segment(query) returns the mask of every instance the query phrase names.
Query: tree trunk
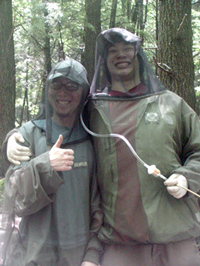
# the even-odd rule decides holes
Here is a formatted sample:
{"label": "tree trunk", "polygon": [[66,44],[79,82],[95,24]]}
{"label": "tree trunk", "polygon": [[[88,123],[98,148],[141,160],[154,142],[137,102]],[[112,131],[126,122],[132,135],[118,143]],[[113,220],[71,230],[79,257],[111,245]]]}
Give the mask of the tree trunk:
{"label": "tree trunk", "polygon": [[[44,41],[44,52],[45,58],[44,73],[42,82],[43,84],[42,89],[43,87],[41,101],[39,105],[39,111],[38,116],[43,113],[43,111],[45,104],[44,100],[45,98],[45,86],[47,77],[50,72],[52,67],[51,64],[51,51],[50,38],[50,34],[49,25],[47,21],[44,25],[45,32]],[[48,16],[48,10],[46,6],[47,5],[49,1],[47,0],[42,0],[42,2],[44,5],[44,14],[45,20]]]}
{"label": "tree trunk", "polygon": [[[159,0],[156,0],[156,7],[155,5],[156,11],[155,21],[156,29],[156,44],[158,47],[158,32],[159,18],[159,12],[158,8],[159,4]],[[156,53],[156,58],[158,58],[158,52],[156,48],[155,55]],[[157,76],[158,74],[158,70],[156,67],[155,72]]]}
{"label": "tree trunk", "polygon": [[[14,127],[15,115],[15,69],[14,56],[13,33],[14,29],[12,23],[12,0],[1,0],[0,3],[0,63],[0,148],[3,141],[8,131],[10,131]],[[5,165],[2,160],[2,158],[0,155],[0,178],[4,175],[6,169]]]}
{"label": "tree trunk", "polygon": [[101,30],[100,14],[101,8],[101,0],[87,0],[85,1],[86,19],[85,25],[84,29],[85,33],[84,39],[85,37],[85,51],[82,60],[82,62],[86,68],[88,72],[88,78],[91,83],[94,72],[95,51],[95,47],[96,39]]}
{"label": "tree trunk", "polygon": [[127,0],[127,17],[129,21],[131,18],[131,13],[132,9],[131,11],[132,0]]}
{"label": "tree trunk", "polygon": [[132,21],[135,25],[135,27],[133,27],[139,31],[142,29],[143,23],[143,0],[136,0],[135,3],[135,4],[132,8]]}
{"label": "tree trunk", "polygon": [[176,93],[186,100],[186,101],[195,111],[195,104],[194,79],[194,68],[192,52],[192,37],[191,14],[191,0],[167,0],[163,1],[159,1],[160,5],[159,10],[160,11],[159,18],[158,50],[158,63],[161,63],[158,72],[159,77],[167,89],[168,89]]}
{"label": "tree trunk", "polygon": [[[45,68],[46,74],[45,81],[46,79],[46,78],[51,70],[51,60],[50,43],[50,39],[49,35],[50,37],[49,30],[49,25],[47,22],[44,24],[45,32],[45,45],[44,49],[45,57]],[[45,5],[44,12],[44,14],[45,20],[48,16],[48,11],[46,7],[46,4],[49,2],[46,0],[42,0],[42,1]]]}
{"label": "tree trunk", "polygon": [[111,13],[110,22],[110,26],[108,27],[112,28],[115,27],[115,20],[116,16],[117,4],[117,0],[112,0],[112,6]]}

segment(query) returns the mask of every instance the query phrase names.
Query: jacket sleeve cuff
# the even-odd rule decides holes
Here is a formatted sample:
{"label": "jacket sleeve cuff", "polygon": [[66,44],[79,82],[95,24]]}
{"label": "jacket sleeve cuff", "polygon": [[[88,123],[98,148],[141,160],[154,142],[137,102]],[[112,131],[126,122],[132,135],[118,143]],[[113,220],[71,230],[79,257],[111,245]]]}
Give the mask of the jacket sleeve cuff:
{"label": "jacket sleeve cuff", "polygon": [[41,183],[43,187],[47,194],[55,193],[61,185],[63,182],[62,178],[59,175],[50,165],[49,157],[49,153],[48,151],[40,155],[34,159],[32,160],[35,160],[35,165],[38,170],[40,173],[41,179]]}
{"label": "jacket sleeve cuff", "polygon": [[16,170],[20,168],[24,168],[23,169],[24,173],[28,172],[27,174],[33,170],[31,169],[35,169],[35,174],[38,174],[40,177],[40,181],[43,188],[47,195],[49,195],[56,192],[61,185],[63,184],[63,180],[62,179],[56,171],[51,167],[49,157],[49,153],[48,151],[32,159],[27,163],[28,162],[21,162],[21,163],[20,167],[16,166],[12,169]]}
{"label": "jacket sleeve cuff", "polygon": [[83,260],[84,261],[88,261],[93,263],[97,265],[99,265],[100,255],[98,251],[94,249],[91,249],[87,250],[87,251]]}

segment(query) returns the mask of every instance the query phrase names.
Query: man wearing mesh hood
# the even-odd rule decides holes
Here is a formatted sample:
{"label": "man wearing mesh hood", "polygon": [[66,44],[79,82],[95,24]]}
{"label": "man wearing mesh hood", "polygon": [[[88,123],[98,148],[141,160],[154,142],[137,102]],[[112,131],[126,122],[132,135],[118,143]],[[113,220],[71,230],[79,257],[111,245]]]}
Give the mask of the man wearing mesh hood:
{"label": "man wearing mesh hood", "polygon": [[[154,73],[141,47],[141,41],[137,36],[126,30],[118,28],[113,28],[103,32],[97,37],[95,71],[87,107],[90,117],[90,128],[92,132],[97,162],[98,183],[100,190],[103,213],[103,225],[98,233],[99,238],[104,244],[105,251],[100,266],[200,266],[199,250],[200,220],[200,213],[197,198],[178,186],[187,187],[196,192],[200,190],[200,127],[198,117],[190,107],[177,95],[165,89]],[[161,178],[149,174],[143,163],[135,158],[130,149],[121,138],[105,137],[111,134],[124,136],[132,146],[145,164],[151,166],[155,165],[168,180],[164,182]],[[11,154],[11,144],[7,155]],[[10,160],[16,159],[8,156]]]}
{"label": "man wearing mesh hood", "polygon": [[[200,188],[200,127],[198,118],[194,111],[177,95],[165,89],[154,73],[141,47],[141,42],[139,38],[125,29],[114,28],[102,32],[97,39],[96,45],[95,72],[88,104],[90,120],[90,130],[95,133],[94,140],[95,153],[97,157],[97,168],[103,212],[103,225],[99,233],[99,239],[105,243],[105,251],[101,266],[142,266],[146,265],[159,266],[200,266],[199,244],[200,226],[200,214],[197,198],[179,186],[183,186],[197,192]],[[105,137],[109,134],[119,134],[124,136],[130,143],[140,158],[149,166],[155,165],[167,179],[167,181],[149,174],[143,163],[135,158],[126,144],[121,138]]]}
{"label": "man wearing mesh hood", "polygon": [[[94,266],[98,264],[101,247],[100,242],[96,236],[101,224],[101,214],[95,169],[94,153],[90,138],[81,125],[79,119],[89,88],[86,70],[81,64],[71,58],[57,64],[49,74],[46,85],[45,114],[41,115],[39,119],[25,123],[19,130],[25,141],[25,146],[30,147],[32,155],[29,161],[23,162],[18,166],[11,166],[6,174],[5,183],[4,225],[7,229],[4,240],[5,253],[3,265],[10,266],[81,266]],[[12,219],[15,214],[22,217],[19,228],[19,232],[15,231],[12,225]]]}

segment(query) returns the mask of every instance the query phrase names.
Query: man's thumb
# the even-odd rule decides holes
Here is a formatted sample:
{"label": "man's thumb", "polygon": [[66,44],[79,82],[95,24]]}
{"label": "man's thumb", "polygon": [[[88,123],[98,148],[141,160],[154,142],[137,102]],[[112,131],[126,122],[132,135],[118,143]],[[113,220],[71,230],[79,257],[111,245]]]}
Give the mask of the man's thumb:
{"label": "man's thumb", "polygon": [[13,136],[15,139],[15,141],[20,141],[18,142],[24,143],[25,141],[23,137],[20,133],[14,133]]}
{"label": "man's thumb", "polygon": [[59,135],[59,137],[55,144],[54,145],[55,147],[60,148],[61,145],[63,141],[63,136],[61,135]]}

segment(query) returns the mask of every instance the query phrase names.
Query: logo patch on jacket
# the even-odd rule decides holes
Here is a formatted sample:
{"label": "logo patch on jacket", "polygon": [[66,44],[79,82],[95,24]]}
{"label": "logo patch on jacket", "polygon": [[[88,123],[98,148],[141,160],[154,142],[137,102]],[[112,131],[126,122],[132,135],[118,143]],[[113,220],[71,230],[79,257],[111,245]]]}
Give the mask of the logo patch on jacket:
{"label": "logo patch on jacket", "polygon": [[88,166],[87,161],[83,161],[85,162],[75,162],[74,164],[74,168],[77,168],[84,167]]}
{"label": "logo patch on jacket", "polygon": [[160,118],[158,113],[152,112],[147,112],[149,113],[145,113],[145,122],[148,123],[158,123]]}

